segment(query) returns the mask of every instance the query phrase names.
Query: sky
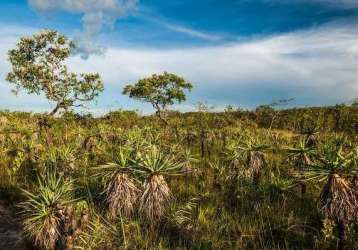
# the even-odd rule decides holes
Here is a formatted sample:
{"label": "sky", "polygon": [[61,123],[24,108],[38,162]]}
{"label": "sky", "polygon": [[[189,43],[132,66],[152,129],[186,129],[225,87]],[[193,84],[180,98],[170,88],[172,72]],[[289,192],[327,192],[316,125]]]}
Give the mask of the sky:
{"label": "sky", "polygon": [[78,48],[75,53],[66,63],[73,72],[98,72],[103,78],[105,89],[97,101],[78,111],[100,114],[119,109],[137,109],[143,113],[153,112],[150,105],[130,99],[122,94],[123,87],[151,74],[166,71],[178,74],[192,83],[194,87],[188,95],[187,101],[173,107],[182,111],[193,111],[197,102],[206,102],[217,110],[229,105],[245,108],[253,108],[262,104],[270,104],[273,100],[294,98],[289,106],[318,106],[352,102],[358,95],[358,0],[173,0],[167,1],[153,0],[0,0],[0,109],[20,110],[38,112],[48,111],[55,106],[42,96],[28,95],[24,92],[15,97],[11,92],[11,85],[5,79],[10,67],[7,57],[7,51],[15,47],[20,37],[31,35],[43,29],[55,29],[69,37],[76,43]]}

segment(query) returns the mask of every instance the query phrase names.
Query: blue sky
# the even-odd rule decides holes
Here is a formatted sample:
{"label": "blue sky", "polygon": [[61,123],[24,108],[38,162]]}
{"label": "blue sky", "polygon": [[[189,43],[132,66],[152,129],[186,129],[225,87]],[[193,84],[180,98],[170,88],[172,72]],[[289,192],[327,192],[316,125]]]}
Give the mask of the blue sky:
{"label": "blue sky", "polygon": [[4,79],[9,68],[6,52],[14,46],[19,37],[30,34],[44,28],[56,29],[74,39],[80,48],[77,54],[67,62],[75,72],[99,72],[105,81],[105,91],[95,104],[85,111],[100,113],[119,108],[128,109],[139,109],[146,113],[151,111],[150,106],[130,100],[121,94],[121,90],[125,84],[131,83],[142,77],[165,70],[174,72],[190,80],[195,86],[186,103],[175,107],[182,110],[192,110],[198,101],[206,101],[219,109],[228,104],[249,108],[270,102],[275,99],[296,98],[292,105],[296,106],[317,105],[328,105],[350,101],[358,97],[358,17],[358,1],[354,0],[175,0],[168,1],[156,0],[70,0],[63,1],[48,0],[1,0],[0,5],[0,86],[1,90],[0,107],[17,110],[45,111],[50,109],[53,105],[40,96],[29,96],[24,93],[17,97],[12,96],[9,85]]}

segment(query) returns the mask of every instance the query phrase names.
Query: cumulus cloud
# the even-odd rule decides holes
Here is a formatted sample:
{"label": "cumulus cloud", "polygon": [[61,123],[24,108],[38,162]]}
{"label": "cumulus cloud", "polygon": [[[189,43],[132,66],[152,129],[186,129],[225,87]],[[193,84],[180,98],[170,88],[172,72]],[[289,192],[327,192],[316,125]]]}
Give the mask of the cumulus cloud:
{"label": "cumulus cloud", "polygon": [[139,0],[60,0],[28,0],[31,7],[40,12],[44,13],[56,11],[65,11],[71,13],[78,13],[83,15],[82,17],[83,31],[76,33],[75,40],[77,47],[77,51],[83,59],[87,59],[91,54],[99,55],[104,53],[104,48],[99,45],[96,41],[96,39],[104,27],[111,27],[116,20],[126,15],[130,11],[134,9],[138,1]]}
{"label": "cumulus cloud", "polygon": [[[74,58],[70,61],[72,66],[84,71],[94,69],[102,73],[107,84],[107,92],[116,91],[117,99],[122,99],[120,92],[124,84],[132,82],[140,78],[156,72],[169,71],[176,72],[194,83],[194,89],[190,96],[189,102],[194,103],[199,100],[207,100],[211,103],[221,106],[229,103],[249,107],[264,103],[269,103],[273,99],[278,99],[294,97],[296,105],[313,105],[332,104],[353,99],[358,96],[358,81],[357,77],[358,67],[358,32],[355,25],[340,25],[329,25],[304,31],[290,33],[239,43],[203,48],[157,50],[153,49],[132,49],[110,48],[105,58],[94,57],[90,59],[89,64],[80,64],[80,58]],[[136,103],[127,100],[132,106]]]}
{"label": "cumulus cloud", "polygon": [[[105,84],[105,91],[99,100],[96,113],[99,109],[106,110],[117,107],[128,108],[138,108],[146,112],[150,112],[150,107],[129,99],[120,94],[124,85],[135,81],[150,74],[165,71],[175,72],[189,80],[194,84],[194,88],[186,104],[177,107],[182,110],[189,110],[197,101],[206,101],[219,107],[231,104],[246,107],[254,107],[260,104],[269,103],[274,99],[295,98],[294,105],[314,105],[333,104],[351,100],[358,96],[358,30],[356,24],[345,24],[332,24],[304,31],[295,32],[237,43],[201,48],[169,49],[149,49],[110,47],[105,56],[92,56],[85,62],[80,56],[72,57],[68,63],[71,69],[80,72],[90,72],[97,71],[103,76]],[[28,108],[39,107],[41,98],[33,99],[24,96],[20,99],[0,99],[1,107],[8,107],[14,104],[21,105]],[[3,63],[5,59],[0,59],[0,75],[3,80],[4,70],[9,66]],[[5,36],[0,37],[0,58],[4,57],[3,41],[8,40]],[[3,33],[0,26],[0,33]]]}

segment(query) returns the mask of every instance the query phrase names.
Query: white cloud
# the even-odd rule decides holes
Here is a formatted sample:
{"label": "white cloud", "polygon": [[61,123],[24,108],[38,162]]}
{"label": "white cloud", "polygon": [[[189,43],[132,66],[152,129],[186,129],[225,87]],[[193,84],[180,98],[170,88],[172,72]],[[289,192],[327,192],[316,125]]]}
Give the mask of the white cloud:
{"label": "white cloud", "polygon": [[212,42],[218,41],[222,39],[223,38],[217,35],[205,33],[200,31],[189,28],[183,26],[170,24],[168,23],[162,23],[164,26],[171,30],[188,35],[194,37],[200,38],[209,41],[214,41]]}
{"label": "white cloud", "polygon": [[65,11],[77,13],[86,13],[96,11],[103,11],[117,14],[121,15],[125,13],[128,7],[129,7],[137,2],[132,0],[131,1],[123,0],[60,0],[62,1],[54,0],[28,0],[31,6],[41,11],[63,10]]}
{"label": "white cloud", "polygon": [[358,94],[358,32],[355,26],[325,26],[307,31],[295,32],[247,42],[206,48],[155,50],[110,48],[105,57],[93,57],[88,64],[81,64],[79,58],[75,58],[71,61],[73,66],[81,65],[80,69],[85,71],[91,69],[101,72],[112,91],[114,87],[119,93],[123,85],[150,74],[166,70],[176,72],[193,82],[195,87],[190,99],[193,102],[199,99],[217,103],[218,105],[229,103],[252,105],[271,101],[269,99],[295,97],[298,104],[330,104],[355,98]]}
{"label": "white cloud", "polygon": [[83,59],[87,59],[90,55],[94,54],[96,55],[103,54],[104,50],[100,45],[95,42],[96,38],[105,26],[111,27],[117,19],[125,15],[134,8],[139,0],[28,0],[31,7],[42,13],[57,11],[64,11],[72,13],[78,13],[83,15],[82,19],[83,31],[76,34],[75,41],[77,45],[77,52],[81,55]]}
{"label": "white cloud", "polygon": [[[352,100],[358,96],[358,30],[356,25],[339,24],[332,24],[309,30],[290,33],[245,42],[212,47],[176,49],[134,49],[110,47],[104,56],[93,56],[86,61],[77,56],[68,61],[70,67],[79,72],[100,72],[104,79],[106,89],[99,101],[97,108],[110,109],[120,106],[126,108],[141,108],[148,112],[147,105],[142,105],[121,95],[123,86],[149,74],[161,72],[165,70],[179,74],[191,81],[194,85],[193,91],[189,96],[188,102],[180,108],[187,109],[187,105],[206,100],[211,104],[222,106],[226,104],[233,104],[252,107],[256,105],[269,102],[273,99],[279,99],[293,97],[297,100],[293,104],[308,105],[332,104],[339,102]],[[29,100],[26,96],[16,101],[4,90],[0,102],[1,107],[5,107],[20,103],[25,107],[38,107],[40,98]],[[6,36],[1,36],[0,41],[0,58],[4,57],[5,47],[14,46]],[[4,72],[9,65],[2,63],[6,60],[1,59],[0,74],[3,80]]]}
{"label": "white cloud", "polygon": [[141,14],[140,16],[145,20],[152,22],[154,22],[172,31],[173,31],[184,34],[188,36],[194,37],[213,42],[217,42],[224,39],[224,37],[220,35],[204,32],[199,30],[184,26],[172,23],[159,17],[155,17],[152,15],[148,16],[150,15]]}

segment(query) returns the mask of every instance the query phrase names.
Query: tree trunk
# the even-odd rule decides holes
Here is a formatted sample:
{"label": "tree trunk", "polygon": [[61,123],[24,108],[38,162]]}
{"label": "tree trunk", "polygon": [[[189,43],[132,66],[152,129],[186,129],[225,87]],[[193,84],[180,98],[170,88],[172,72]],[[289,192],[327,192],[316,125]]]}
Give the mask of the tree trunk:
{"label": "tree trunk", "polygon": [[187,142],[187,146],[189,149],[191,145],[189,132],[187,130],[187,135],[186,138]]}
{"label": "tree trunk", "polygon": [[340,128],[341,112],[340,108],[338,107],[336,107],[335,112],[335,132],[339,132]]}
{"label": "tree trunk", "polygon": [[51,116],[53,116],[57,113],[61,106],[61,103],[58,103],[54,109],[48,114]]}
{"label": "tree trunk", "polygon": [[200,138],[201,144],[201,157],[204,158],[205,154],[205,137],[204,132],[202,129]]}
{"label": "tree trunk", "polygon": [[180,136],[178,128],[176,124],[174,126],[174,131],[176,136],[176,140],[179,141],[180,141]]}
{"label": "tree trunk", "polygon": [[165,125],[168,126],[169,125],[167,121],[162,117],[162,113],[160,109],[159,110],[158,108],[156,113],[160,120],[162,120]]}
{"label": "tree trunk", "polygon": [[258,186],[260,183],[261,176],[261,172],[256,172],[258,173],[254,173],[253,176],[253,181],[254,185]]}
{"label": "tree trunk", "polygon": [[222,135],[222,144],[223,152],[225,150],[227,142],[226,141],[226,135],[225,131]]}
{"label": "tree trunk", "polygon": [[345,226],[344,222],[340,221],[337,222],[338,235],[338,239],[337,250],[343,250],[344,248],[346,236],[345,231]]}
{"label": "tree trunk", "polygon": [[306,190],[307,188],[305,183],[301,183],[301,197],[302,197],[306,194]]}

